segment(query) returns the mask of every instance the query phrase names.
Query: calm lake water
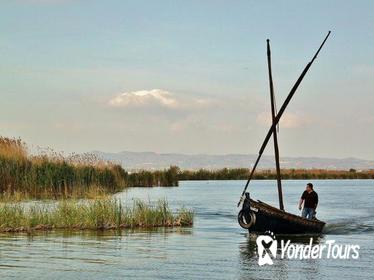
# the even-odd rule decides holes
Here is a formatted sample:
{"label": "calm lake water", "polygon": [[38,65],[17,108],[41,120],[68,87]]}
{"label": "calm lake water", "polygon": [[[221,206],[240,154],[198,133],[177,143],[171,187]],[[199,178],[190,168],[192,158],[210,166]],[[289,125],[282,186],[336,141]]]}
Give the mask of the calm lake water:
{"label": "calm lake water", "polygon": [[[360,257],[356,260],[319,259],[315,260],[274,260],[274,265],[260,267],[257,263],[258,259],[254,237],[238,226],[236,218],[237,211],[236,204],[245,182],[241,181],[209,181],[181,182],[179,187],[167,188],[133,188],[116,196],[131,204],[134,197],[153,201],[162,198],[167,198],[173,210],[182,205],[195,210],[195,223],[192,228],[172,229],[161,229],[149,231],[95,232],[59,232],[41,233],[31,236],[24,234],[0,234],[0,279],[167,279],[372,279],[374,272],[374,180],[314,180],[315,190],[319,193],[320,203],[317,216],[328,223],[324,234],[317,238],[317,242],[323,243],[330,238],[340,243],[356,244],[360,245]],[[252,181],[250,186],[251,196],[277,206],[276,181]],[[298,214],[297,203],[307,181],[284,181],[284,193],[286,210]],[[303,243],[304,237],[295,238]]]}

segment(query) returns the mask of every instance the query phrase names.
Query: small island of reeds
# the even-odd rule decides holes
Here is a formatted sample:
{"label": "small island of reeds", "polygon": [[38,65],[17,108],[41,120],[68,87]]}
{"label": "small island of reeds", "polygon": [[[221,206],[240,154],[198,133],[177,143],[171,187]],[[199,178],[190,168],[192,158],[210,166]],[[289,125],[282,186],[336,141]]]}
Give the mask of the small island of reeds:
{"label": "small island of reeds", "polygon": [[193,224],[193,212],[185,208],[181,208],[175,212],[171,211],[166,200],[160,200],[154,204],[138,200],[134,201],[131,207],[124,205],[118,200],[111,198],[106,199],[82,200],[61,200],[48,203],[37,202],[25,204],[17,202],[0,204],[0,232],[29,232],[44,230],[103,230],[133,228],[171,227],[190,226]]}

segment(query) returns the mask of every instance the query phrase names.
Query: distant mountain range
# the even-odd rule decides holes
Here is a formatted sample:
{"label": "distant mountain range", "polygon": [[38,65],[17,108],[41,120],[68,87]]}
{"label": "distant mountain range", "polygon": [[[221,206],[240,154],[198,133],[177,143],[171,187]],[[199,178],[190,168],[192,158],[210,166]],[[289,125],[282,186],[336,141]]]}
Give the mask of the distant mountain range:
{"label": "distant mountain range", "polygon": [[[231,168],[245,167],[250,168],[258,155],[234,154],[218,155],[198,154],[188,155],[190,154],[167,153],[141,152],[130,152],[126,151],[117,153],[108,153],[96,151],[94,153],[103,159],[112,161],[120,164],[126,169],[146,169],[150,170],[167,168],[171,165],[175,165],[183,169],[198,169],[202,168],[209,169],[217,169],[226,167]],[[331,158],[307,157],[281,157],[281,168],[304,168],[309,169],[313,168],[326,169],[342,169],[346,170],[352,168],[359,170],[374,169],[374,161],[355,158],[345,158],[341,159]],[[261,160],[259,166],[260,169],[271,169],[275,168],[274,160],[273,156],[264,155]]]}

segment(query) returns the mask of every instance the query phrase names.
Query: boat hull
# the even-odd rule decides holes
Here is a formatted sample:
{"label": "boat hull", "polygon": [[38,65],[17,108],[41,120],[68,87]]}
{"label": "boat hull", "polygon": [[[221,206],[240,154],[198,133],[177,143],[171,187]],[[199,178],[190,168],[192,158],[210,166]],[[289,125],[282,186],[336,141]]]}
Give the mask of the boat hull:
{"label": "boat hull", "polygon": [[249,206],[251,207],[246,207],[245,211],[251,212],[256,216],[254,224],[249,228],[249,232],[254,232],[263,233],[269,231],[278,234],[294,234],[317,233],[321,233],[325,225],[325,222],[315,219],[311,220],[286,212],[260,201],[255,201],[250,198]]}

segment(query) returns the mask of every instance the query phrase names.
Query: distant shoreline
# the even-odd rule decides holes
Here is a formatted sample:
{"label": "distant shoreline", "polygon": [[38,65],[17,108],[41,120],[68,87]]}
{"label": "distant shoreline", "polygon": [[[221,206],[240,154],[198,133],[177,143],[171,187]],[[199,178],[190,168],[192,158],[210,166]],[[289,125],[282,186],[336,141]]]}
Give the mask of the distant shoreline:
{"label": "distant shoreline", "polygon": [[[178,186],[179,181],[202,180],[247,180],[252,169],[246,168],[231,168],[187,170],[172,165],[168,168],[153,170],[141,169],[133,171],[125,170],[120,164],[104,161],[91,154],[65,156],[54,152],[47,154],[35,156],[29,154],[25,143],[20,139],[13,139],[0,137],[0,201],[35,199],[88,198],[97,197],[118,192],[130,187]],[[374,179],[374,169],[366,170],[358,170],[351,168],[347,170],[310,169],[282,169],[281,174],[282,179],[365,179]],[[254,174],[253,179],[258,180],[276,179],[276,173],[274,169],[258,169]]]}
{"label": "distant shoreline", "polygon": [[[313,179],[374,179],[374,169],[368,170],[362,170],[358,171],[354,169],[344,170],[313,169],[312,169],[281,169],[281,178],[285,180],[290,179],[298,179],[302,180]],[[178,172],[178,178],[180,181],[199,180],[243,180],[248,179],[251,169],[245,168],[221,168],[223,169],[211,170],[204,169],[196,170],[182,170]],[[276,179],[277,177],[275,169],[268,169],[266,170],[260,170],[254,173],[253,179],[258,180],[263,180]]]}

